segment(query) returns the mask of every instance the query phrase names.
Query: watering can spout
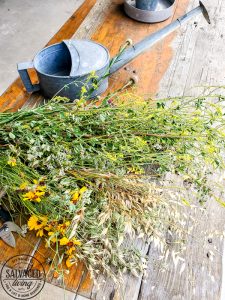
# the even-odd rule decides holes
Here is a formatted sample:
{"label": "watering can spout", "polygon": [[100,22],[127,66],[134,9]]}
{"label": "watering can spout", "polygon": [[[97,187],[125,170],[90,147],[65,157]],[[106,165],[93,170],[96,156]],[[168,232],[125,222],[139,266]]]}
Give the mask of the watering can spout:
{"label": "watering can spout", "polygon": [[138,56],[150,48],[159,41],[161,40],[177,29],[185,23],[186,23],[194,17],[200,15],[201,13],[209,24],[211,23],[210,20],[207,10],[201,1],[200,0],[199,5],[199,6],[187,13],[182,16],[175,21],[158,31],[145,38],[145,39],[134,45],[123,52],[111,67],[109,73],[111,74],[115,72],[131,61]]}

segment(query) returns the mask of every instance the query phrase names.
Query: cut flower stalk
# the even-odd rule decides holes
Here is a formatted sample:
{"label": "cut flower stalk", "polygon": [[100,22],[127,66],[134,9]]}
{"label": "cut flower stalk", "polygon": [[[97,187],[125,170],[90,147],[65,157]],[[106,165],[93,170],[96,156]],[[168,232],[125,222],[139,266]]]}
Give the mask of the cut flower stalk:
{"label": "cut flower stalk", "polygon": [[[224,128],[225,120],[223,95],[194,98],[171,99],[160,101],[146,101],[134,95],[124,92],[111,98],[109,105],[106,100],[98,107],[94,101],[86,106],[79,106],[51,101],[43,106],[14,113],[0,114],[0,166],[1,170],[0,187],[7,194],[2,200],[10,209],[27,217],[29,229],[35,231],[36,235],[45,238],[47,246],[58,251],[57,257],[65,256],[67,268],[73,266],[78,260],[82,260],[93,275],[100,270],[115,278],[114,270],[123,271],[143,272],[147,263],[133,247],[126,249],[123,243],[128,236],[132,241],[138,236],[143,239],[154,238],[162,249],[167,244],[164,232],[169,228],[177,233],[178,239],[186,233],[182,225],[186,216],[177,209],[177,203],[187,207],[193,204],[183,198],[185,186],[191,187],[199,201],[203,203],[207,197],[213,196],[212,182],[208,182],[207,175],[215,169],[224,169],[224,160],[223,156],[225,135]],[[168,172],[174,175],[179,175],[183,184],[178,191],[163,181]],[[176,195],[176,201],[170,201],[168,190]]]}

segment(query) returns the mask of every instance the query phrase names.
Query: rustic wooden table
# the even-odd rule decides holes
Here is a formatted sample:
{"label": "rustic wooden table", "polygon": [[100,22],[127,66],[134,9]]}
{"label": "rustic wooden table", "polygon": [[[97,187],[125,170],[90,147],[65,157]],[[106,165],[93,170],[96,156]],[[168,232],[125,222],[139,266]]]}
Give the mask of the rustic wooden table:
{"label": "rustic wooden table", "polygon": [[[123,291],[116,291],[112,282],[100,275],[98,281],[101,285],[99,290],[95,287],[82,263],[73,267],[65,279],[65,288],[74,292],[74,299],[80,299],[81,295],[89,299],[162,300],[182,299],[211,300],[221,299],[222,279],[222,264],[223,240],[217,236],[209,243],[204,233],[212,234],[216,229],[219,233],[224,231],[225,211],[213,201],[208,204],[207,210],[203,213],[197,212],[199,222],[195,237],[191,237],[187,244],[186,269],[180,274],[171,262],[162,273],[163,266],[159,259],[158,254],[151,245],[138,244],[143,253],[149,256],[148,272],[149,276],[144,282],[141,277],[135,278],[131,275],[124,275],[124,282]],[[225,11],[225,3],[221,0],[212,0],[208,5],[213,24],[210,28],[203,19],[198,19],[190,23],[179,31],[171,35],[159,43],[150,51],[141,56],[111,77],[109,92],[122,86],[134,72],[138,75],[140,80],[136,88],[136,92],[147,97],[163,97],[195,94],[196,90],[190,88],[201,85],[215,85],[224,84],[225,78],[225,60],[222,59],[225,33],[224,21]],[[59,42],[64,39],[75,38],[89,38],[101,43],[108,47],[112,56],[118,52],[120,46],[129,38],[136,42],[169,23],[185,12],[187,7],[192,8],[199,3],[194,0],[177,0],[175,12],[172,18],[163,23],[151,25],[139,23],[126,17],[122,8],[121,1],[109,0],[86,0],[82,5],[51,40],[49,44]],[[38,93],[31,95],[26,92],[20,79],[17,79],[0,98],[0,111],[10,110],[14,111],[22,107],[35,105],[43,100],[42,96]],[[0,241],[0,259],[2,263],[11,256],[21,253],[32,254],[44,263],[51,254],[44,246],[44,242],[36,238],[33,233],[28,233],[25,239],[18,237],[16,249],[11,249]],[[47,280],[54,285],[63,286],[62,282],[50,274]],[[207,254],[212,249],[215,254],[214,261],[210,260]],[[49,266],[45,265],[47,271]]]}

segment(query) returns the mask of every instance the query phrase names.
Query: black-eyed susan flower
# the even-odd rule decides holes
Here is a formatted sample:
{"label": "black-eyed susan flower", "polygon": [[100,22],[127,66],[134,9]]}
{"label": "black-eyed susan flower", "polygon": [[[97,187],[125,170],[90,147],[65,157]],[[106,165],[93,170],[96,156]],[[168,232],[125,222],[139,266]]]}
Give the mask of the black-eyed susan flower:
{"label": "black-eyed susan flower", "polygon": [[[45,194],[46,186],[36,186],[35,189],[31,190],[24,194],[23,195],[23,200],[26,201],[41,202],[42,199],[40,198],[43,197]],[[22,186],[23,187],[26,185],[24,184],[23,183],[20,187]],[[35,184],[36,184],[36,182],[38,181],[34,180]]]}
{"label": "black-eyed susan flower", "polygon": [[47,224],[47,217],[43,216],[41,216],[39,217],[34,215],[30,217],[28,221],[28,226],[29,230],[39,230],[44,228]]}
{"label": "black-eyed susan flower", "polygon": [[75,238],[69,239],[66,237],[64,237],[60,239],[60,244],[61,246],[65,246],[65,245],[69,247],[72,247],[76,245],[80,246],[81,244],[81,242]]}
{"label": "black-eyed susan flower", "polygon": [[23,200],[25,201],[30,200],[28,201],[41,202],[41,200],[40,196],[45,195],[42,193],[38,193],[40,192],[36,193],[35,191],[30,191],[26,193],[23,196]]}

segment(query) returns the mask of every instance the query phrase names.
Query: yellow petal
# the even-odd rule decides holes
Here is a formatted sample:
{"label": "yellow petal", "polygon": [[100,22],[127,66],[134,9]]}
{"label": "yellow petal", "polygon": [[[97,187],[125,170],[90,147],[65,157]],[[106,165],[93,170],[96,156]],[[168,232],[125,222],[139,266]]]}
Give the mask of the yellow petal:
{"label": "yellow petal", "polygon": [[65,237],[64,236],[61,240],[60,238],[60,244],[61,246],[66,245],[69,243],[69,239]]}
{"label": "yellow petal", "polygon": [[34,215],[30,217],[28,221],[28,226],[29,230],[34,230],[37,224],[38,220],[37,216]]}
{"label": "yellow petal", "polygon": [[45,195],[45,192],[35,192],[35,195],[39,197]]}
{"label": "yellow petal", "polygon": [[44,233],[43,229],[40,229],[36,234],[37,238],[38,236],[42,237],[44,234]]}
{"label": "yellow petal", "polygon": [[75,238],[74,237],[72,241],[74,245],[76,245],[81,246],[81,242]]}
{"label": "yellow petal", "polygon": [[29,185],[27,184],[29,183],[25,182],[23,183],[18,187],[22,190],[27,189],[25,188]]}
{"label": "yellow petal", "polygon": [[44,229],[49,232],[52,228],[52,226],[48,225],[50,226],[46,226]]}
{"label": "yellow petal", "polygon": [[24,199],[32,200],[35,196],[35,194],[31,191],[28,192],[23,195]]}
{"label": "yellow petal", "polygon": [[16,166],[17,162],[16,164],[16,159],[14,158],[10,158],[8,162],[6,163],[13,167],[14,166]]}
{"label": "yellow petal", "polygon": [[69,248],[66,252],[67,255],[71,256],[72,254],[76,249],[75,247],[70,247],[72,248]]}
{"label": "yellow petal", "polygon": [[79,194],[82,195],[87,189],[88,188],[84,186],[79,190]]}
{"label": "yellow petal", "polygon": [[41,198],[36,198],[35,201],[36,202],[40,203],[41,202]]}
{"label": "yellow petal", "polygon": [[78,191],[74,193],[72,197],[72,201],[75,202],[78,200],[79,196],[79,192]]}
{"label": "yellow petal", "polygon": [[45,191],[47,187],[45,186],[38,186],[36,189],[39,191],[43,191],[44,192]]}
{"label": "yellow petal", "polygon": [[40,217],[41,222],[42,220],[42,227],[46,226],[48,221],[48,218],[46,216],[42,216],[43,217]]}

